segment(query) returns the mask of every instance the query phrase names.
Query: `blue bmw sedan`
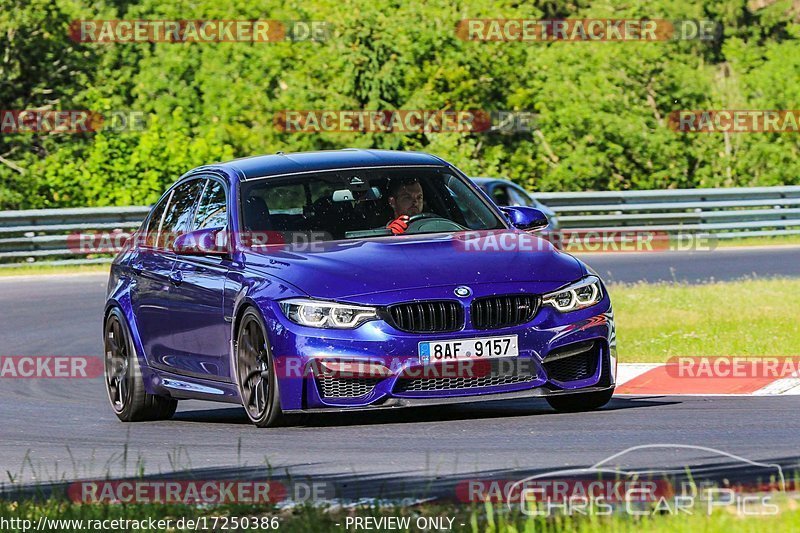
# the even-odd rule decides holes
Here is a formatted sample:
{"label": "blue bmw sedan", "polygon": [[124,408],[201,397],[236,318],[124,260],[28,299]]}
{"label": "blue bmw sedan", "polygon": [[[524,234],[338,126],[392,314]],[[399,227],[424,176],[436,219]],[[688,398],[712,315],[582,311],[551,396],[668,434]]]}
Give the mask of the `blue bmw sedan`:
{"label": "blue bmw sedan", "polygon": [[180,400],[199,399],[241,404],[252,423],[261,428],[285,423],[300,414],[517,398],[542,397],[560,412],[590,410],[606,405],[615,390],[616,340],[611,302],[602,281],[586,265],[530,232],[547,226],[547,216],[532,207],[498,207],[458,169],[437,157],[423,153],[351,149],[254,157],[194,168],[167,190],[112,264],[104,316],[105,384],[114,413],[124,422],[171,418]]}

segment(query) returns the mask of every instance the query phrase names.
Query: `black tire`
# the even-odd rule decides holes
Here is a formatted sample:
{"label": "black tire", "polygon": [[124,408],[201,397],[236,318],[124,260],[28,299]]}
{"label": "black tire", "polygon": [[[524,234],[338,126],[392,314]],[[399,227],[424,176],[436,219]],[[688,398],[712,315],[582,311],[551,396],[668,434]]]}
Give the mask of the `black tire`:
{"label": "black tire", "polygon": [[551,396],[545,398],[551,407],[560,412],[579,412],[595,410],[605,405],[611,400],[614,390],[614,388],[606,390],[593,392]]}
{"label": "black tire", "polygon": [[171,418],[177,409],[177,400],[167,397],[148,394],[145,390],[137,356],[133,347],[132,339],[124,316],[117,307],[110,311],[104,326],[104,345],[105,351],[104,362],[106,391],[114,413],[121,421],[128,422],[166,420]]}
{"label": "black tire", "polygon": [[266,335],[266,329],[260,315],[250,307],[242,316],[236,335],[235,354],[236,380],[243,406],[250,421],[258,428],[275,427],[286,424],[286,419],[281,410],[277,378],[271,350]]}

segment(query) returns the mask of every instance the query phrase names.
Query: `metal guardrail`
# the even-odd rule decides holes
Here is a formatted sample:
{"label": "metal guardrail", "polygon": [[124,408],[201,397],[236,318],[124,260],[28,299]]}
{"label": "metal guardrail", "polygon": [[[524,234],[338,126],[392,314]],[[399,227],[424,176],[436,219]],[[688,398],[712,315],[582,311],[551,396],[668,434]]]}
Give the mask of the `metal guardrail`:
{"label": "metal guardrail", "polygon": [[687,234],[724,239],[752,236],[776,236],[800,234],[800,186],[714,189],[674,189],[613,192],[539,193],[535,197],[556,212],[562,229],[650,231]]}
{"label": "metal guardrail", "polygon": [[47,264],[86,264],[111,262],[105,253],[93,258],[76,252],[75,246],[70,246],[79,234],[98,232],[129,232],[136,229],[149,211],[149,207],[136,206],[130,207],[78,208],[26,210],[0,212],[0,267],[25,265],[47,260]]}
{"label": "metal guardrail", "polygon": [[[537,193],[535,197],[557,213],[562,230],[651,231],[709,236],[722,239],[750,236],[775,236],[800,234],[800,186],[774,187],[589,192]],[[110,262],[108,255],[82,255],[69,245],[82,233],[103,232],[129,232],[138,227],[150,208],[138,206],[132,207],[85,208],[14,211],[0,212],[0,267],[36,263],[46,260],[47,264],[84,264]]]}

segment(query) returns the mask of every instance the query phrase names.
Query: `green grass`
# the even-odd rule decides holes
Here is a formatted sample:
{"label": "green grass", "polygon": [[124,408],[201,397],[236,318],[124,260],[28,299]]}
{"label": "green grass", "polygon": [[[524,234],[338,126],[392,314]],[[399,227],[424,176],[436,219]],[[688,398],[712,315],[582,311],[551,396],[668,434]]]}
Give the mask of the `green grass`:
{"label": "green grass", "polygon": [[[224,517],[238,517],[277,518],[279,531],[300,532],[346,532],[347,517],[409,517],[413,525],[419,517],[439,517],[454,518],[452,531],[465,532],[558,532],[573,531],[588,533],[613,532],[625,533],[652,532],[687,532],[727,533],[773,531],[800,531],[800,512],[796,504],[782,505],[779,514],[767,516],[742,516],[735,513],[733,508],[718,511],[709,516],[700,508],[690,515],[684,514],[651,515],[640,517],[621,514],[610,516],[575,516],[527,517],[517,512],[511,515],[502,504],[497,506],[460,506],[444,504],[427,504],[423,506],[391,507],[324,508],[308,506],[279,510],[274,507],[236,506],[203,507],[180,505],[80,505],[52,500],[43,502],[0,502],[0,517],[27,519],[36,524],[41,516],[59,520],[172,519],[173,531],[188,531],[174,527],[178,520],[206,517],[209,528],[215,519],[219,528],[224,522]],[[52,523],[48,531],[78,531],[73,527],[54,527]],[[8,526],[2,530],[9,533],[23,531],[21,527]],[[159,531],[159,529],[143,528],[140,532]],[[249,529],[253,531],[266,531],[269,529]],[[410,531],[419,531],[412,526]],[[107,529],[114,532],[122,529]]]}
{"label": "green grass", "polygon": [[108,273],[110,268],[108,264],[90,265],[73,265],[55,266],[44,263],[30,265],[0,268],[0,277],[38,275],[58,275],[88,273]]}
{"label": "green grass", "polygon": [[800,245],[800,235],[782,235],[784,236],[764,237],[744,237],[731,239],[717,240],[718,247],[738,247],[761,246],[792,245]]}
{"label": "green grass", "polygon": [[[729,239],[700,239],[697,244],[700,251],[709,250],[713,250],[719,248],[727,248],[769,246],[796,246],[800,245],[800,235],[783,235],[769,237],[765,236],[749,237],[740,237]],[[565,252],[579,254],[592,254],[610,252],[614,252],[613,248],[603,250],[576,242],[569,242],[567,239]],[[681,250],[675,241],[671,241],[672,248],[665,249],[667,243],[662,243],[654,245],[655,251],[662,251],[666,253],[673,249],[679,251]],[[628,253],[624,251],[622,253]]]}
{"label": "green grass", "polygon": [[550,532],[575,531],[585,533],[613,532],[620,533],[654,532],[659,533],[688,533],[705,532],[709,533],[746,532],[759,533],[763,531],[798,531],[800,527],[800,511],[795,507],[790,510],[784,510],[778,514],[766,516],[744,516],[736,514],[733,510],[715,512],[709,516],[702,510],[698,510],[693,514],[675,514],[651,515],[640,517],[620,514],[608,516],[532,518],[518,517],[509,518],[501,516],[488,520],[491,510],[484,515],[484,527],[473,528],[472,531],[524,532]]}
{"label": "green grass", "polygon": [[673,356],[720,356],[724,355],[771,356],[800,356],[800,279],[772,279],[768,280],[746,280],[695,285],[658,284],[610,285],[609,289],[615,312],[620,358],[621,362],[662,362]]}

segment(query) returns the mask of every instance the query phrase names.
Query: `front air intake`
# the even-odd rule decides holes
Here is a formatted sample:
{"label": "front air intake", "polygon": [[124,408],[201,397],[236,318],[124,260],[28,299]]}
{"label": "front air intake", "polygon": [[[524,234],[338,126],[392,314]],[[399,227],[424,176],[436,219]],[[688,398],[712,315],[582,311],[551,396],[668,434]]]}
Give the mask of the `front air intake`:
{"label": "front air intake", "polygon": [[549,379],[561,382],[570,382],[589,378],[595,375],[601,354],[600,343],[591,341],[572,344],[558,349],[548,354],[542,362]]}

